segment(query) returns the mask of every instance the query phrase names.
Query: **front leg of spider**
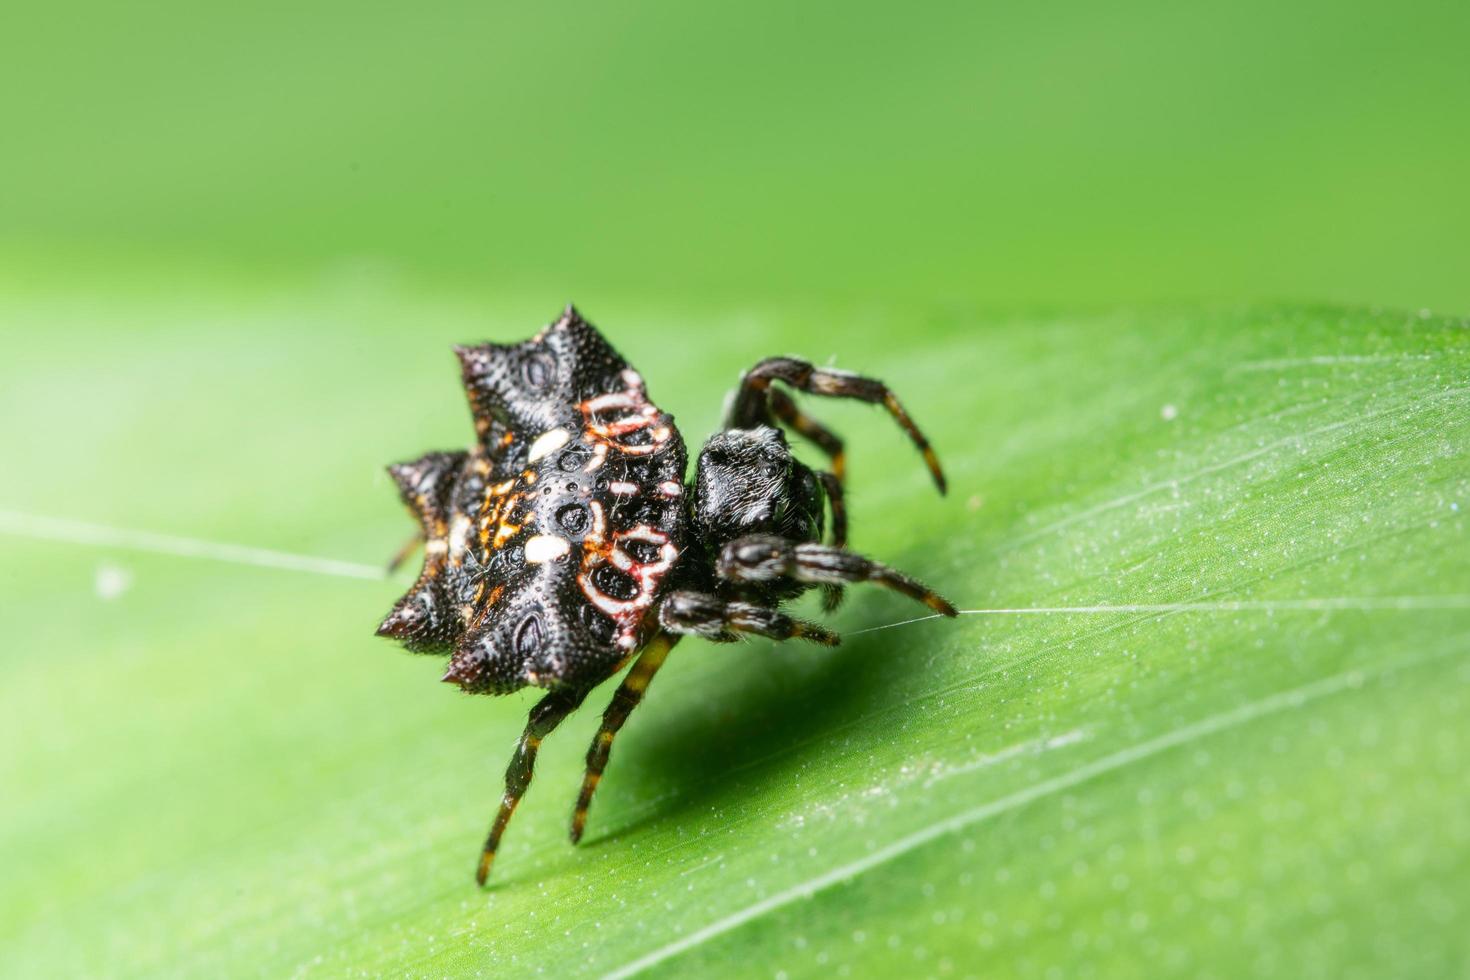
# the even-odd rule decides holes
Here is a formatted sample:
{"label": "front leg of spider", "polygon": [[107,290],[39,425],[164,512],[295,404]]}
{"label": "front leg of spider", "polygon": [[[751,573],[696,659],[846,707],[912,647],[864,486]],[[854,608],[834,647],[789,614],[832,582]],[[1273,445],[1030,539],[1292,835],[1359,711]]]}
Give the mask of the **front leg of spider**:
{"label": "front leg of spider", "polygon": [[764,389],[767,411],[760,412],[759,387],[754,388],[743,406],[738,404],[731,406],[744,415],[742,428],[757,424],[774,425],[778,421],[792,429],[816,445],[830,460],[832,474],[839,483],[846,478],[846,457],[843,440],[816,419],[802,411],[787,393],[778,388],[769,386]]}
{"label": "front leg of spider", "polygon": [[735,539],[722,549],[716,568],[719,577],[735,582],[767,583],[785,579],[816,585],[870,582],[898,592],[923,603],[942,615],[951,617],[959,615],[951,603],[918,581],[881,563],[852,552],[814,542],[797,542],[770,535],[756,534]]}
{"label": "front leg of spider", "polygon": [[[839,548],[845,548],[847,541],[847,516],[845,500],[845,492],[840,478],[836,473],[820,472],[817,475],[826,493],[831,514],[831,532],[833,545]],[[832,613],[840,606],[844,596],[843,586],[839,584],[823,584],[822,606],[825,612]]]}
{"label": "front leg of spider", "polygon": [[779,641],[798,638],[826,646],[836,646],[841,640],[836,634],[818,625],[788,616],[775,608],[744,601],[725,599],[713,594],[689,591],[677,591],[668,595],[660,606],[660,623],[670,632],[700,636],[713,642],[734,642],[743,634],[757,635]]}
{"label": "front leg of spider", "polygon": [[787,357],[772,357],[760,362],[744,374],[727,413],[726,424],[730,429],[772,424],[771,417],[775,415],[812,440],[832,456],[836,475],[841,479],[844,474],[842,443],[836,437],[799,411],[787,396],[772,387],[773,382],[780,381],[800,391],[821,396],[853,399],[882,405],[904,430],[921,453],[936,485],[942,494],[947,490],[947,482],[933,448],[892,391],[882,381],[843,371],[817,367],[806,361]]}

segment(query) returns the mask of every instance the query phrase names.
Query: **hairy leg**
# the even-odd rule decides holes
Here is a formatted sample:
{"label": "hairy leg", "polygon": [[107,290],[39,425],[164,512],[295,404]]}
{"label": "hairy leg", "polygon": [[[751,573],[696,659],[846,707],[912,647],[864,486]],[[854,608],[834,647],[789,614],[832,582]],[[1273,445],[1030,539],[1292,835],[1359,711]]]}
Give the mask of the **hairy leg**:
{"label": "hairy leg", "polygon": [[731,542],[724,547],[716,566],[718,576],[734,582],[762,582],[785,578],[818,585],[869,582],[894,590],[923,603],[942,615],[953,616],[958,613],[949,602],[919,582],[885,565],[850,551],[812,542],[796,542],[769,535],[750,535]]}
{"label": "hairy leg", "polygon": [[578,843],[583,835],[591,800],[608,762],[614,737],[641,701],[648,685],[680,637],[661,631],[644,649],[616,691],[603,716],[601,725],[587,753],[585,774],[572,819],[570,838],[573,844]]}
{"label": "hairy leg", "polygon": [[775,609],[746,602],[727,600],[711,594],[689,591],[677,591],[666,596],[660,607],[660,622],[665,630],[675,633],[697,635],[716,642],[733,642],[743,633],[759,635],[778,640],[798,638],[832,647],[841,641],[837,635],[817,625],[787,616]]}
{"label": "hairy leg", "polygon": [[849,398],[882,405],[895,419],[922,453],[932,476],[941,493],[946,489],[946,482],[936,455],[928,441],[914,423],[893,392],[881,381],[837,370],[816,367],[808,362],[792,358],[776,357],[761,361],[743,376],[727,415],[727,427],[745,428],[764,423],[774,407],[769,392],[774,381],[780,381],[800,391],[823,396]]}
{"label": "hairy leg", "polygon": [[830,458],[833,474],[839,482],[845,479],[846,466],[844,446],[842,439],[811,416],[801,411],[793,399],[782,390],[770,387],[767,391],[767,402],[771,415],[816,445]]}
{"label": "hairy leg", "polygon": [[500,807],[485,842],[476,875],[477,883],[485,885],[503,832],[531,780],[535,761],[539,746],[544,737],[582,703],[587,691],[569,688],[551,691],[532,708],[527,724],[506,772],[505,790]]}
{"label": "hairy leg", "polygon": [[[818,472],[817,476],[823,485],[831,511],[832,521],[832,545],[838,548],[845,548],[847,541],[847,516],[844,491],[839,477],[832,473]],[[841,584],[827,583],[822,586],[822,604],[825,611],[829,613],[834,612],[843,600],[843,588]]]}
{"label": "hairy leg", "polygon": [[845,494],[840,479],[836,474],[818,471],[817,475],[824,488],[830,509],[832,520],[831,528],[833,545],[839,548],[846,547],[848,530]]}

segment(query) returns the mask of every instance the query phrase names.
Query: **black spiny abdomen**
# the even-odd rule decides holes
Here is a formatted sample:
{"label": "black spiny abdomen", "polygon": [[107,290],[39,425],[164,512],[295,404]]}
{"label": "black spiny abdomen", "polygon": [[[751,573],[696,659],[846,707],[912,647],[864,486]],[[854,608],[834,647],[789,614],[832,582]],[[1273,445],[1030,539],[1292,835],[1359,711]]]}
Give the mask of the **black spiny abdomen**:
{"label": "black spiny abdomen", "polygon": [[656,600],[685,542],[684,472],[687,452],[671,418],[648,400],[642,378],[572,310],[526,344],[458,348],[480,444],[469,453],[437,453],[391,469],[406,501],[419,518],[427,541],[424,573],[379,630],[417,650],[454,652],[445,678],[472,692],[503,693],[528,684],[545,687],[592,684],[647,641]]}

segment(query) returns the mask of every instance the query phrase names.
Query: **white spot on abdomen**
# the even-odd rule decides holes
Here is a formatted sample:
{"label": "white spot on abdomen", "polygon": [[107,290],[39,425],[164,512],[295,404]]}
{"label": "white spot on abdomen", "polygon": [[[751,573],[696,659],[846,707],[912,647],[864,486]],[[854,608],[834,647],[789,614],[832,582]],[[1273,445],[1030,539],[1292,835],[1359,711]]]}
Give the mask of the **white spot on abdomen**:
{"label": "white spot on abdomen", "polygon": [[607,445],[599,441],[594,448],[593,453],[584,468],[584,472],[593,472],[600,468],[605,462],[607,454]]}
{"label": "white spot on abdomen", "polygon": [[466,548],[471,527],[471,521],[466,517],[462,515],[456,517],[451,526],[448,544],[449,552],[454,555],[463,554]]}
{"label": "white spot on abdomen", "polygon": [[528,453],[528,462],[533,463],[564,446],[571,438],[571,433],[564,429],[553,429],[541,434],[532,444]]}
{"label": "white spot on abdomen", "polygon": [[568,539],[552,535],[535,535],[527,541],[524,548],[524,555],[526,563],[539,564],[555,560],[568,554],[570,550],[570,543]]}

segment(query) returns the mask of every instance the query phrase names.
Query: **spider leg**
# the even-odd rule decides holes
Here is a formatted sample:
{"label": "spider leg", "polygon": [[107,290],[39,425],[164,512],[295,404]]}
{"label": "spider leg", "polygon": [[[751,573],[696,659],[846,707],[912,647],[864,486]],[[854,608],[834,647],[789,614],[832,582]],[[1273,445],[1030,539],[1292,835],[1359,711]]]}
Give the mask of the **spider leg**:
{"label": "spider leg", "polygon": [[[818,472],[817,475],[823,486],[826,493],[832,516],[832,545],[838,548],[845,548],[847,540],[847,515],[844,492],[840,477],[833,473]],[[823,586],[822,607],[828,613],[834,612],[841,603],[843,596],[843,585],[828,583]]]}
{"label": "spider leg", "polygon": [[769,535],[749,535],[730,542],[723,549],[716,566],[716,572],[721,578],[736,582],[761,582],[787,578],[802,582],[821,585],[855,582],[871,582],[901,593],[925,604],[942,615],[954,616],[958,613],[949,602],[919,582],[887,566],[856,553],[814,542],[796,542]]}
{"label": "spider leg", "polygon": [[815,419],[801,411],[793,399],[781,389],[770,387],[767,391],[770,414],[816,445],[830,458],[833,474],[839,482],[845,479],[846,467],[844,446],[842,439]]}
{"label": "spider leg", "polygon": [[817,475],[826,493],[832,516],[832,542],[835,547],[842,548],[846,546],[848,529],[845,495],[840,477],[833,473],[818,472]]}
{"label": "spider leg", "polygon": [[661,625],[669,632],[696,635],[715,642],[733,642],[743,633],[759,635],[775,640],[798,638],[826,646],[835,646],[841,641],[837,635],[818,625],[790,617],[773,608],[736,600],[727,600],[711,594],[691,591],[678,591],[670,594],[662,601],[659,613]]}
{"label": "spider leg", "polygon": [[946,490],[946,481],[936,455],[927,440],[911,419],[893,392],[881,381],[837,370],[816,367],[808,362],[792,358],[776,357],[763,360],[745,373],[727,414],[727,427],[748,427],[762,423],[766,415],[773,407],[768,397],[773,381],[781,381],[800,391],[823,396],[851,398],[884,406],[920,450],[935,482],[941,492]]}
{"label": "spider leg", "polygon": [[476,875],[477,882],[483,886],[487,879],[503,832],[532,778],[535,760],[541,741],[563,720],[581,704],[588,692],[584,689],[565,688],[552,690],[531,709],[526,727],[506,771],[505,790],[500,806],[483,847]]}
{"label": "spider leg", "polygon": [[640,704],[648,685],[680,637],[661,631],[644,649],[616,691],[604,713],[600,727],[587,753],[585,774],[573,814],[570,833],[571,843],[577,844],[583,835],[592,798],[608,762],[613,740],[633,710]]}
{"label": "spider leg", "polygon": [[425,541],[424,535],[421,531],[408,539],[394,554],[389,561],[386,568],[387,574],[392,575],[410,558]]}

